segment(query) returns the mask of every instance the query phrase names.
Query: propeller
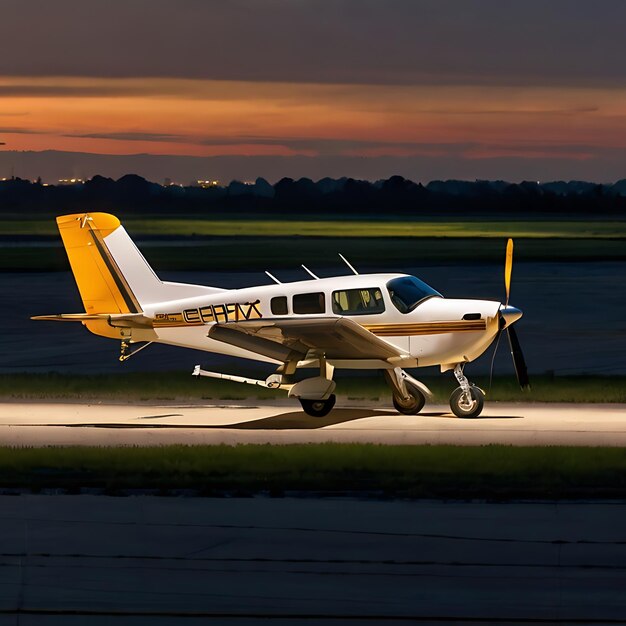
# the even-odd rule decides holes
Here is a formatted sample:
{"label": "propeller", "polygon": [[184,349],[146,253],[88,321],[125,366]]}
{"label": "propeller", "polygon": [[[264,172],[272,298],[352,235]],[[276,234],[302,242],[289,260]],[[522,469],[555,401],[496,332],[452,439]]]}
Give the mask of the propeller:
{"label": "propeller", "polygon": [[506,293],[505,307],[508,306],[510,291],[512,270],[513,252],[513,239],[509,238],[507,244],[506,248],[505,263],[505,295]]}
{"label": "propeller", "polygon": [[496,339],[494,351],[491,364],[490,381],[490,387],[493,371],[493,366],[502,330],[506,329],[512,358],[517,379],[521,389],[524,391],[530,391],[530,382],[526,364],[516,331],[513,324],[521,315],[521,311],[513,307],[508,306],[510,294],[513,256],[513,240],[509,238],[507,244],[506,249],[504,279],[505,285],[505,305],[499,309],[500,327]]}
{"label": "propeller", "polygon": [[526,364],[514,326],[510,326],[506,328],[509,341],[510,349],[516,374],[520,388],[524,391],[530,391],[530,382]]}

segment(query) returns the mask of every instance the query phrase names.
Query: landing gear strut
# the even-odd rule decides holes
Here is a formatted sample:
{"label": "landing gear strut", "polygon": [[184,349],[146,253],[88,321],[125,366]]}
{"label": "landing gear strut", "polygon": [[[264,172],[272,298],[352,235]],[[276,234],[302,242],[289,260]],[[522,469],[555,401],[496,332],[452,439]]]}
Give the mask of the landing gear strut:
{"label": "landing gear strut", "polygon": [[326,361],[324,356],[319,356],[320,374],[318,377],[306,379],[295,384],[290,390],[289,396],[298,398],[304,412],[313,417],[325,417],[333,408],[336,401],[336,396],[332,393],[336,387],[335,383],[332,379],[334,371],[334,367]]}
{"label": "landing gear strut", "polygon": [[483,410],[485,394],[482,390],[468,381],[463,372],[463,365],[457,364],[454,369],[454,374],[460,385],[452,393],[450,397],[450,406],[452,411],[457,417],[464,418],[473,418],[478,416]]}

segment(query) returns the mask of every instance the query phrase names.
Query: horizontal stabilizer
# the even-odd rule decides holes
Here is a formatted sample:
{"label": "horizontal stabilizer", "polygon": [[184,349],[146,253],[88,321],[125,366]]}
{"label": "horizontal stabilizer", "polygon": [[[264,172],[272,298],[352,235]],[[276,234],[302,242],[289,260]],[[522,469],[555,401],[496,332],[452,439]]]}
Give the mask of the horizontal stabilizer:
{"label": "horizontal stabilizer", "polygon": [[98,320],[102,320],[107,321],[110,325],[115,327],[140,328],[152,327],[151,320],[140,313],[134,314],[124,314],[114,313],[110,314],[104,313],[95,313],[91,314],[83,313],[75,314],[60,314],[33,316],[29,319],[37,321],[84,322]]}
{"label": "horizontal stabilizer", "polygon": [[30,319],[37,321],[76,321],[80,322],[90,320],[108,319],[108,314],[54,314],[52,315],[31,316]]}

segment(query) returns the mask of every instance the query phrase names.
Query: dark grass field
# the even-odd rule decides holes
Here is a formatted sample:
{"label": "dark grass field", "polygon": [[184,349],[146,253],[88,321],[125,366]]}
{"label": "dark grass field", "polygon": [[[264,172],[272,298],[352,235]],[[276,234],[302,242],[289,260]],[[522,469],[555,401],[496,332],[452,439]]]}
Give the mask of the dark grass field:
{"label": "dark grass field", "polygon": [[[0,378],[0,399],[5,401],[25,399],[90,400],[129,401],[179,401],[202,402],[206,400],[273,400],[286,398],[285,392],[220,380],[193,377],[186,372],[132,372],[121,374],[80,375],[76,374],[3,374]],[[473,382],[488,392],[489,401],[535,402],[626,403],[626,376],[532,376],[532,388],[530,392],[522,392],[513,376],[494,377],[490,389],[489,377],[474,376]],[[339,375],[336,392],[343,401],[390,402],[391,393],[382,376],[349,376]],[[439,377],[419,377],[434,392],[434,403],[447,403],[454,385],[452,380]]]}
{"label": "dark grass field", "polygon": [[368,497],[481,499],[494,500],[517,498],[557,499],[589,498],[594,499],[626,497],[626,450],[618,448],[534,447],[521,448],[495,445],[480,447],[441,446],[395,446],[331,443],[311,445],[169,446],[146,448],[0,448],[0,489],[24,488],[29,490],[56,489],[77,493],[87,488],[113,494],[138,489],[170,495],[177,490],[190,490],[187,494],[216,496],[265,494],[279,497],[283,495],[323,495],[361,494]]}
{"label": "dark grass field", "polygon": [[[516,238],[516,261],[589,261],[626,260],[626,222],[617,220],[591,221],[587,220],[549,219],[530,221],[518,218],[503,221],[425,217],[421,219],[393,218],[384,220],[335,218],[309,216],[305,219],[293,219],[293,213],[286,216],[269,215],[262,218],[215,216],[205,219],[155,216],[122,220],[130,235],[137,241],[149,262],[162,270],[241,270],[294,267],[294,263],[309,263],[319,267],[336,265],[339,251],[360,267],[366,268],[374,262],[377,267],[399,267],[418,264],[458,264],[466,262],[501,262],[507,237]],[[5,217],[0,223],[0,271],[66,271],[69,266],[53,219],[22,219]]]}
{"label": "dark grass field", "polygon": [[[600,238],[613,239],[626,237],[626,221],[610,220],[597,221],[589,220],[537,220],[509,219],[505,221],[495,221],[491,219],[473,220],[449,218],[436,220],[401,217],[383,219],[357,218],[343,218],[329,219],[325,216],[310,216],[306,219],[294,219],[295,212],[284,215],[271,215],[254,218],[188,218],[153,216],[124,219],[123,224],[131,236],[138,237],[145,235],[174,236],[247,236],[252,235],[266,237],[276,236],[349,237],[476,238],[501,238],[505,237],[534,238],[580,238],[585,239]],[[58,235],[55,219],[9,219],[5,218],[0,223],[0,235]]]}

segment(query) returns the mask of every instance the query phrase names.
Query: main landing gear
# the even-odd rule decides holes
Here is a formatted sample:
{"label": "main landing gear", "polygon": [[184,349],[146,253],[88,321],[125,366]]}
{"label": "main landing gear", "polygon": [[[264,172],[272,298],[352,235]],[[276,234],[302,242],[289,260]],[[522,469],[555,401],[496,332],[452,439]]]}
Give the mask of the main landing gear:
{"label": "main landing gear", "polygon": [[312,400],[300,398],[300,401],[303,411],[309,415],[315,417],[325,417],[331,411],[335,404],[336,400],[336,396],[332,393],[326,400]]}
{"label": "main landing gear", "polygon": [[463,372],[463,365],[457,364],[454,369],[454,373],[459,385],[452,393],[450,397],[450,406],[452,411],[457,417],[464,418],[473,418],[479,416],[483,409],[485,396],[484,392],[479,388],[468,381]]}
{"label": "main landing gear", "polygon": [[406,415],[414,415],[419,413],[425,405],[426,399],[424,395],[420,392],[418,388],[409,383],[405,383],[407,394],[407,398],[401,398],[397,396],[393,395],[393,404],[395,409],[399,412]]}
{"label": "main landing gear", "polygon": [[421,411],[425,404],[427,396],[432,396],[430,390],[423,384],[413,378],[401,368],[395,368],[392,370],[383,370],[387,382],[391,388],[393,395],[393,404],[396,410],[401,413],[407,415],[413,415],[417,414]]}
{"label": "main landing gear", "polygon": [[320,370],[319,377],[309,378],[301,381],[293,385],[289,391],[289,396],[298,398],[305,413],[313,417],[325,417],[334,407],[336,401],[336,397],[333,392],[336,386],[333,377],[334,367],[328,363],[324,357],[319,356]]}

